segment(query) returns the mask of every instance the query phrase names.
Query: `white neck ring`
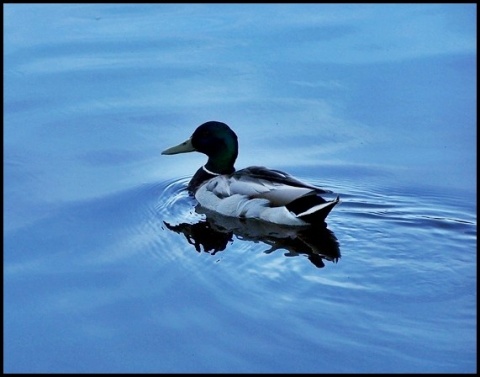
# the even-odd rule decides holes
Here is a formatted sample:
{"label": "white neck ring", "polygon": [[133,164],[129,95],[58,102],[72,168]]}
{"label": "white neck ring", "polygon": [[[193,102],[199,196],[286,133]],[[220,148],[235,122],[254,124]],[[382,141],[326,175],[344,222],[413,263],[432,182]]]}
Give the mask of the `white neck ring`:
{"label": "white neck ring", "polygon": [[209,174],[217,176],[221,175],[222,174],[212,172],[208,170],[205,166],[202,166],[203,170]]}

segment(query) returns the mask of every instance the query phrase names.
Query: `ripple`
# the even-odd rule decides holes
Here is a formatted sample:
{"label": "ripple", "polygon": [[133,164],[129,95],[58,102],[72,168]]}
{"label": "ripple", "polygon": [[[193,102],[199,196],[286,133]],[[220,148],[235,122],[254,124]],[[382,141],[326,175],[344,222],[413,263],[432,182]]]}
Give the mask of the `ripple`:
{"label": "ripple", "polygon": [[200,218],[200,216],[194,212],[195,201],[189,194],[187,190],[187,185],[189,181],[189,176],[176,179],[170,180],[160,184],[161,189],[157,194],[157,198],[154,205],[154,209],[158,216],[166,220],[176,223],[184,221],[193,221]]}
{"label": "ripple", "polygon": [[[278,284],[285,284],[296,279],[307,284],[303,289],[310,292],[321,287],[325,290],[342,289],[348,295],[360,289],[370,296],[387,294],[401,301],[417,300],[433,302],[441,302],[461,295],[465,288],[465,276],[471,276],[471,254],[457,248],[459,244],[475,244],[476,224],[474,215],[462,208],[456,200],[449,201],[445,196],[437,197],[431,195],[422,197],[397,192],[387,196],[378,187],[373,193],[365,187],[336,187],[335,191],[341,194],[342,204],[332,212],[329,226],[336,241],[342,250],[341,264],[330,264],[340,260],[327,253],[321,255],[316,267],[327,267],[328,273],[324,278],[315,278],[320,270],[313,268],[309,253],[297,252],[289,242],[297,236],[289,234],[287,241],[269,238],[265,234],[278,235],[286,230],[263,229],[261,224],[253,222],[244,223],[232,218],[218,217],[201,210],[186,189],[189,178],[185,176],[157,183],[141,190],[148,199],[143,214],[149,214],[134,230],[144,236],[137,238],[158,264],[175,263],[208,287],[213,284],[212,273],[216,283],[232,289],[243,282],[247,272],[250,286],[257,286],[256,297],[261,297]],[[287,301],[297,299],[298,287],[282,287],[282,297]],[[400,287],[392,292],[391,287]]]}
{"label": "ripple", "polygon": [[400,302],[443,302],[469,294],[471,288],[467,281],[475,276],[474,264],[476,239],[476,217],[473,204],[457,192],[448,193],[442,192],[438,194],[434,191],[412,193],[407,190],[390,190],[386,187],[376,187],[374,191],[367,187],[355,186],[336,187],[341,196],[341,205],[332,212],[331,221],[342,245],[342,266],[348,273],[341,271],[333,281],[340,282],[347,278],[355,286],[364,286],[369,295],[386,294]]}

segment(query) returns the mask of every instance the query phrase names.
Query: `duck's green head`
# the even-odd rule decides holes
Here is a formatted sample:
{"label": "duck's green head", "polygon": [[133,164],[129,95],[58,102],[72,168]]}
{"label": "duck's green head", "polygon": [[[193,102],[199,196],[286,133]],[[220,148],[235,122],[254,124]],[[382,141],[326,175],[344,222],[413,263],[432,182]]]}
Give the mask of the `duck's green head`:
{"label": "duck's green head", "polygon": [[164,150],[161,154],[168,155],[196,151],[206,154],[209,158],[205,168],[212,172],[219,174],[228,174],[234,171],[234,164],[238,154],[238,142],[236,134],[231,130],[229,126],[224,123],[215,121],[209,121],[199,126],[188,140],[176,146]]}

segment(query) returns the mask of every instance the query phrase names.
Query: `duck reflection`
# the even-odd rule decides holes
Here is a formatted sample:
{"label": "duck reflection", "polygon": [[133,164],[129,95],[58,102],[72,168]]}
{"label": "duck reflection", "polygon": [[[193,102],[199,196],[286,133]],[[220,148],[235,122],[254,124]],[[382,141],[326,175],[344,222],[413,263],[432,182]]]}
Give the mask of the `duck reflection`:
{"label": "duck reflection", "polygon": [[288,227],[251,219],[242,219],[226,217],[214,212],[209,211],[198,205],[195,212],[205,215],[205,218],[194,224],[184,223],[173,225],[164,221],[165,226],[172,231],[185,236],[189,244],[193,246],[197,252],[204,252],[214,255],[218,252],[225,250],[229,242],[233,242],[235,237],[241,240],[266,243],[270,248],[264,253],[271,253],[280,249],[286,250],[285,256],[291,256],[306,255],[311,263],[319,268],[325,267],[324,260],[337,262],[340,257],[339,243],[333,232],[327,228],[326,224],[307,227]]}

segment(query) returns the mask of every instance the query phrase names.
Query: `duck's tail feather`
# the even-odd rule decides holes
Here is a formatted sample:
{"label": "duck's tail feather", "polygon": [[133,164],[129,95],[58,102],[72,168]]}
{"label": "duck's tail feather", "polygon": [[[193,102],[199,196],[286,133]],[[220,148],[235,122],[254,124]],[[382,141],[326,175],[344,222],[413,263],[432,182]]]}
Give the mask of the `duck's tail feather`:
{"label": "duck's tail feather", "polygon": [[327,201],[318,195],[306,195],[295,200],[287,205],[286,207],[298,217],[305,221],[309,223],[319,223],[324,222],[326,218],[335,205],[339,203],[339,197],[337,194],[337,198],[331,201]]}

